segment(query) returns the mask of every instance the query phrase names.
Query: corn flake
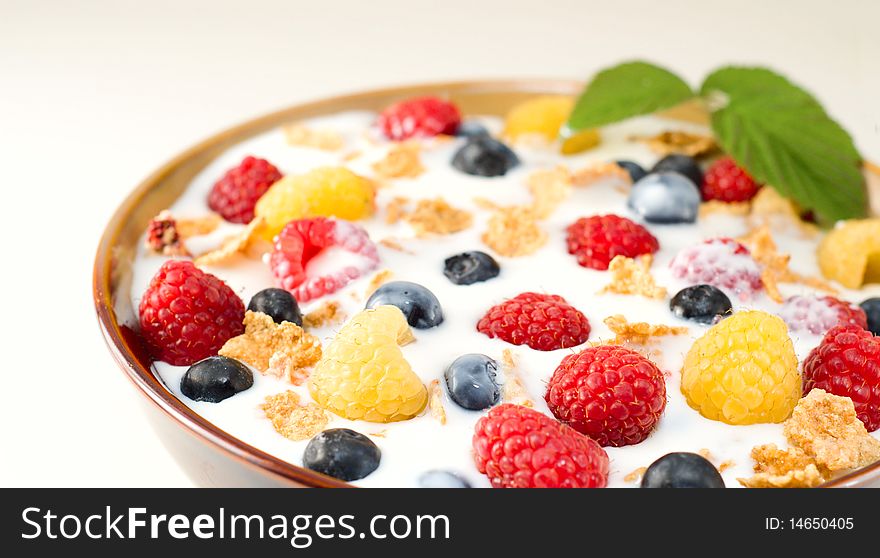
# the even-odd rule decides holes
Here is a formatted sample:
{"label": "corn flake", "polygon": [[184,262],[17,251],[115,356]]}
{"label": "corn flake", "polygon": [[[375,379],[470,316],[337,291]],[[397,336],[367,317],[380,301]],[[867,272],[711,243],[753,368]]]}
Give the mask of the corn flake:
{"label": "corn flake", "polygon": [[227,341],[220,350],[219,354],[245,362],[262,372],[285,376],[293,383],[302,382],[306,374],[305,370],[318,362],[322,355],[320,341],[295,324],[288,322],[276,324],[270,316],[259,312],[247,311],[244,320],[245,329],[244,333]]}
{"label": "corn flake", "polygon": [[329,130],[316,130],[300,123],[294,123],[283,126],[283,130],[286,140],[289,145],[308,147],[329,151],[335,151],[341,149],[344,145],[344,139],[339,133]]}
{"label": "corn flake", "polygon": [[481,238],[484,243],[500,255],[510,257],[530,255],[542,247],[547,241],[548,235],[538,224],[538,220],[532,209],[528,207],[514,206],[499,209],[490,217],[487,230],[483,234]]}
{"label": "corn flake", "polygon": [[390,280],[394,273],[389,269],[384,269],[375,274],[368,285],[364,297],[367,298],[371,295],[381,286]]}
{"label": "corn flake", "polygon": [[473,217],[470,212],[450,206],[442,197],[432,200],[420,200],[416,205],[415,210],[404,217],[405,221],[411,225],[418,235],[435,234],[444,235],[459,232],[470,227],[473,222]]}
{"label": "corn flake", "polygon": [[713,137],[680,131],[665,131],[655,136],[636,136],[631,139],[646,143],[651,150],[662,155],[674,154],[682,154],[695,157],[712,153],[719,148]]}
{"label": "corn flake", "polygon": [[203,217],[191,218],[183,218],[177,219],[177,228],[180,235],[184,239],[196,236],[200,236],[209,234],[217,229],[222,222],[222,218],[216,214],[212,213]]}
{"label": "corn flake", "polygon": [[430,382],[429,389],[429,401],[428,405],[432,418],[436,419],[441,424],[445,425],[447,420],[446,413],[443,404],[443,395],[439,380],[435,379]]}
{"label": "corn flake", "polygon": [[341,309],[340,303],[336,301],[324,301],[319,307],[303,316],[303,326],[310,328],[319,328],[328,325],[332,325],[340,323],[346,318],[345,314]]}
{"label": "corn flake", "polygon": [[255,217],[239,234],[229,237],[223,242],[219,248],[197,257],[194,261],[195,264],[201,266],[209,266],[221,264],[234,256],[247,250],[251,243],[257,238],[265,223],[264,217]]}
{"label": "corn flake", "polygon": [[699,216],[704,217],[711,214],[725,214],[737,216],[745,216],[749,214],[751,210],[751,204],[748,202],[726,202],[718,200],[710,200],[700,204],[699,209]]}
{"label": "corn flake", "polygon": [[667,290],[663,287],[658,286],[650,272],[650,268],[653,261],[653,255],[647,254],[641,256],[637,259],[629,258],[619,255],[614,257],[609,264],[608,270],[611,275],[612,282],[599,291],[599,294],[610,293],[628,295],[640,295],[648,298],[661,299],[666,296]]}
{"label": "corn flake", "polygon": [[616,336],[609,344],[619,344],[632,343],[642,345],[646,344],[652,337],[674,335],[680,335],[688,333],[688,328],[679,326],[670,326],[662,324],[656,325],[649,324],[645,322],[639,322],[631,323],[622,315],[618,314],[605,318],[604,322]]}
{"label": "corn flake", "polygon": [[300,399],[298,395],[290,390],[278,394],[266,397],[264,402],[260,407],[271,422],[274,429],[283,436],[294,441],[299,441],[311,438],[325,429],[329,421],[327,413],[320,407],[312,402],[304,406],[300,404]]}
{"label": "corn flake", "polygon": [[611,162],[602,162],[600,163],[593,163],[575,171],[572,174],[572,183],[576,186],[582,187],[591,185],[596,182],[608,178],[617,178],[629,184],[631,183],[631,178],[628,172],[615,163]]}
{"label": "corn flake", "polygon": [[414,178],[419,176],[426,170],[420,159],[420,145],[414,142],[401,142],[393,145],[388,151],[385,157],[372,165],[373,171],[379,176],[386,179],[403,178]]}
{"label": "corn flake", "polygon": [[573,182],[571,172],[565,167],[560,165],[554,168],[534,171],[527,179],[527,186],[533,198],[532,207],[535,215],[540,219],[546,218],[570,195]]}

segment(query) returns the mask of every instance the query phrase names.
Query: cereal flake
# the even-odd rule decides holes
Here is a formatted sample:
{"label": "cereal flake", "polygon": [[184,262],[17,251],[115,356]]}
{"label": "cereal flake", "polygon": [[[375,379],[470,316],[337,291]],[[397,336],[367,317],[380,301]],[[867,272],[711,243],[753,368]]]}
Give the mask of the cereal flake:
{"label": "cereal flake", "polygon": [[364,298],[367,298],[371,295],[381,286],[390,280],[394,273],[389,269],[383,269],[375,274],[369,283],[365,292]]}
{"label": "cereal flake", "polygon": [[751,209],[751,204],[748,202],[726,202],[718,200],[709,200],[700,204],[699,209],[699,216],[704,217],[713,214],[724,214],[738,216],[744,216],[749,214]]}
{"label": "cereal flake", "polygon": [[300,397],[295,393],[289,390],[278,394],[266,397],[264,402],[260,407],[271,422],[274,429],[283,436],[293,441],[299,441],[311,438],[325,429],[329,421],[327,413],[315,403],[311,402],[306,405],[300,405]]}
{"label": "cereal flake", "polygon": [[738,482],[747,488],[810,488],[820,485],[826,480],[813,459],[797,448],[786,450],[780,450],[774,443],[753,447],[751,455],[755,462],[754,469],[755,474],[749,478],[737,478]]}
{"label": "cereal flake", "polygon": [[420,200],[416,205],[415,210],[404,217],[405,221],[410,224],[419,236],[430,234],[446,235],[462,231],[470,227],[473,222],[473,217],[470,212],[450,206],[446,201],[441,198],[430,200]]}
{"label": "cereal flake", "polygon": [[611,162],[596,162],[577,170],[572,173],[572,183],[576,186],[582,187],[591,185],[596,182],[608,178],[616,178],[621,180],[628,184],[631,184],[631,178],[628,172],[615,163]]}
{"label": "cereal flake", "polygon": [[572,175],[566,167],[561,165],[551,169],[541,169],[533,172],[527,179],[527,187],[533,198],[532,207],[535,215],[540,219],[546,218],[570,195],[573,183]]}
{"label": "cereal flake", "polygon": [[547,241],[548,235],[538,224],[534,211],[530,207],[515,206],[498,209],[489,220],[487,229],[481,237],[483,242],[500,255],[510,257],[530,255],[542,247]]}
{"label": "cereal flake", "polygon": [[218,228],[222,222],[222,218],[214,213],[205,216],[193,218],[181,218],[177,219],[177,228],[180,235],[183,239],[210,234]]}
{"label": "cereal flake", "polygon": [[446,414],[443,403],[443,393],[440,385],[439,380],[435,379],[430,382],[429,389],[429,400],[428,405],[432,418],[436,419],[440,424],[445,425],[447,421]]}
{"label": "cereal flake", "polygon": [[502,386],[501,395],[504,402],[516,404],[531,408],[534,407],[534,403],[521,378],[518,369],[517,357],[508,349],[504,349],[502,353],[502,365],[505,371],[505,380]]}
{"label": "cereal flake", "polygon": [[605,317],[604,322],[616,336],[609,344],[621,344],[632,343],[640,345],[644,345],[653,337],[675,335],[680,335],[688,333],[688,328],[681,326],[670,326],[663,324],[654,325],[644,322],[639,322],[631,323],[621,314]]}
{"label": "cereal flake", "polygon": [[334,131],[325,129],[321,130],[311,128],[301,123],[294,123],[283,126],[283,130],[286,140],[289,145],[315,148],[320,150],[333,151],[341,149],[344,145],[344,139],[340,134]]}
{"label": "cereal flake", "polygon": [[391,199],[386,206],[386,216],[385,220],[387,224],[396,224],[407,215],[407,207],[410,201],[408,197],[398,196]]}
{"label": "cereal flake", "polygon": [[630,483],[636,483],[640,482],[644,475],[647,470],[647,467],[639,467],[626,475],[624,478],[624,481]]}
{"label": "cereal flake", "polygon": [[284,375],[293,383],[302,383],[306,376],[306,370],[318,362],[322,355],[320,341],[295,324],[288,322],[276,324],[270,316],[259,312],[247,311],[244,320],[245,329],[244,333],[227,341],[220,350],[218,354],[242,361],[267,374]]}
{"label": "cereal flake", "polygon": [[713,137],[681,131],[665,131],[654,136],[636,136],[631,139],[646,143],[651,150],[661,155],[676,154],[682,154],[695,157],[712,153],[719,148]]}
{"label": "cereal flake", "polygon": [[372,169],[379,177],[387,179],[402,178],[414,178],[419,176],[425,172],[425,168],[421,162],[420,157],[420,147],[418,143],[414,142],[401,142],[393,145],[388,151],[385,157],[372,165]]}
{"label": "cereal flake", "polygon": [[345,314],[341,309],[341,304],[337,301],[328,300],[323,302],[314,310],[308,313],[303,316],[303,326],[310,328],[319,328],[328,325],[332,325],[340,323],[346,318]]}
{"label": "cereal flake", "polygon": [[647,254],[641,256],[637,259],[629,258],[619,255],[614,257],[609,264],[608,270],[612,278],[611,283],[600,290],[598,294],[609,293],[628,295],[639,295],[649,298],[660,299],[665,298],[667,291],[664,287],[657,286],[650,272],[650,268],[653,261],[653,255]]}
{"label": "cereal flake", "polygon": [[813,389],[808,395],[800,400],[791,417],[784,423],[784,432],[790,444],[801,449],[807,454],[815,457],[817,462],[832,472],[858,468],[880,460],[880,441],[869,435],[862,422],[857,418],[853,402],[850,398],[832,395],[821,389]]}
{"label": "cereal flake", "polygon": [[237,254],[245,251],[261,230],[265,222],[264,217],[255,217],[241,232],[226,239],[219,248],[204,254],[198,257],[194,260],[195,264],[201,266],[210,266],[220,264],[231,258]]}

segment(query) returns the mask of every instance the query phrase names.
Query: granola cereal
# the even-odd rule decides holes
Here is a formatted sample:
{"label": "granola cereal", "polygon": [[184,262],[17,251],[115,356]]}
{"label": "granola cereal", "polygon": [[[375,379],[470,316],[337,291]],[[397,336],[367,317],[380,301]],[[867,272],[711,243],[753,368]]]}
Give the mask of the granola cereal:
{"label": "granola cereal", "polygon": [[443,392],[438,379],[433,379],[429,385],[429,400],[428,405],[431,416],[441,424],[445,425],[447,421],[446,414],[443,403]]}
{"label": "granola cereal", "polygon": [[264,402],[260,407],[271,422],[274,429],[283,436],[293,441],[299,441],[309,439],[325,429],[329,421],[328,414],[320,407],[312,402],[301,406],[299,395],[289,390],[278,394],[266,397]]}
{"label": "granola cereal", "polygon": [[[279,374],[280,358],[285,358],[283,371],[288,373],[288,378],[292,380],[303,375],[302,371],[316,364],[321,356],[321,344],[317,338],[305,332],[301,327],[289,322],[275,323],[271,317],[259,312],[247,311],[244,319],[245,333],[227,341],[220,350],[219,354],[245,362],[263,373]],[[274,357],[276,366],[273,370],[270,364]],[[291,376],[290,370],[298,371]]]}
{"label": "granola cereal", "polygon": [[344,145],[344,139],[339,133],[329,130],[315,129],[301,123],[292,123],[282,127],[286,140],[289,145],[315,148],[320,150],[333,151],[341,149]]}
{"label": "granola cereal", "polygon": [[426,171],[420,160],[420,145],[415,142],[409,141],[395,144],[389,149],[385,157],[372,165],[373,171],[380,177],[385,179],[406,178],[414,178],[419,176]]}
{"label": "granola cereal", "polygon": [[249,246],[259,235],[265,222],[264,217],[256,217],[238,234],[230,237],[224,241],[219,248],[195,258],[194,263],[200,266],[210,266],[222,264],[234,256],[247,250]]}
{"label": "granola cereal", "polygon": [[548,235],[538,224],[537,218],[531,208],[514,206],[507,208],[502,208],[495,212],[489,220],[487,229],[482,236],[483,242],[502,256],[514,257],[531,255],[547,243]]}
{"label": "granola cereal", "polygon": [[600,290],[598,294],[609,293],[628,295],[640,295],[648,298],[661,299],[666,296],[667,290],[657,285],[650,271],[653,258],[651,254],[641,255],[638,259],[629,258],[624,256],[615,256],[609,264],[608,270],[612,278],[612,282]]}
{"label": "granola cereal", "polygon": [[453,207],[441,198],[431,200],[421,200],[417,203],[414,211],[404,216],[404,220],[411,225],[418,235],[433,234],[444,235],[462,231],[470,227],[474,219],[470,212]]}
{"label": "granola cereal", "polygon": [[323,301],[316,309],[308,313],[303,316],[303,326],[309,328],[317,328],[340,323],[346,318],[345,314],[342,310],[339,301]]}
{"label": "granola cereal", "polygon": [[680,326],[670,326],[663,324],[654,325],[644,322],[639,322],[631,323],[621,314],[605,317],[604,322],[615,335],[615,338],[606,344],[621,344],[632,343],[642,345],[646,344],[652,337],[688,334],[688,328]]}
{"label": "granola cereal", "polygon": [[694,157],[710,154],[718,150],[718,146],[715,140],[710,136],[701,135],[682,131],[666,131],[653,136],[636,136],[631,139],[645,143],[655,152],[661,155],[675,154],[682,154]]}

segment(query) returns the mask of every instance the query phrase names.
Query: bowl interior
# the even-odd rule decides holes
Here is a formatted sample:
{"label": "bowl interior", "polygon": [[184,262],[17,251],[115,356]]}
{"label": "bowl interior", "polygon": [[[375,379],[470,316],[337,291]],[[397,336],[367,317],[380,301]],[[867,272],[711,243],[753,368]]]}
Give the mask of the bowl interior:
{"label": "bowl interior", "polygon": [[[518,102],[542,94],[576,95],[582,86],[579,81],[557,80],[505,80],[458,82],[399,87],[343,96],[300,105],[264,116],[227,130],[189,149],[164,165],[140,184],[121,205],[111,219],[100,242],[94,267],[94,298],[100,324],[113,356],[135,385],[160,409],[190,433],[247,465],[294,485],[329,487],[351,486],[345,483],[288,463],[253,447],[230,435],[202,418],[174,396],[152,372],[150,360],[136,333],[137,315],[129,296],[132,264],[140,238],[151,218],[174,202],[198,173],[216,157],[230,147],[248,138],[286,123],[347,110],[379,110],[396,101],[419,95],[435,95],[451,99],[467,114],[502,115]],[[826,486],[858,486],[880,477],[880,462],[830,482]],[[705,121],[706,114],[692,105],[684,105],[668,112],[668,116],[693,121]]]}

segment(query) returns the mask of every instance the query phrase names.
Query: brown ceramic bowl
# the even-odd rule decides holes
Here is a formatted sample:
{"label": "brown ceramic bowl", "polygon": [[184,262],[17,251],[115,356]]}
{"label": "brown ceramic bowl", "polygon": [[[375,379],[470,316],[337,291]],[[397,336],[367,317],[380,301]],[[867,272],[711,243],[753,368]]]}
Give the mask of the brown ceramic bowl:
{"label": "brown ceramic bowl", "polygon": [[[351,485],[291,464],[253,447],[206,421],[176,398],[152,373],[149,359],[130,325],[136,323],[136,311],[131,307],[129,292],[132,262],[140,236],[151,218],[174,201],[184,190],[194,176],[223,151],[239,142],[284,123],[352,109],[378,110],[398,100],[417,95],[437,95],[450,98],[467,114],[502,115],[516,103],[539,94],[577,94],[582,86],[581,82],[561,80],[500,80],[444,83],[385,89],[327,99],[300,105],[253,120],[223,132],[189,149],[160,168],[140,184],[116,211],[105,230],[96,255],[93,283],[94,299],[100,326],[112,354],[120,367],[141,393],[150,421],[169,451],[194,482],[201,486],[266,487],[347,487]],[[880,485],[880,466],[879,462],[826,484],[837,487]],[[685,107],[669,114],[684,120],[702,120],[706,116]]]}

